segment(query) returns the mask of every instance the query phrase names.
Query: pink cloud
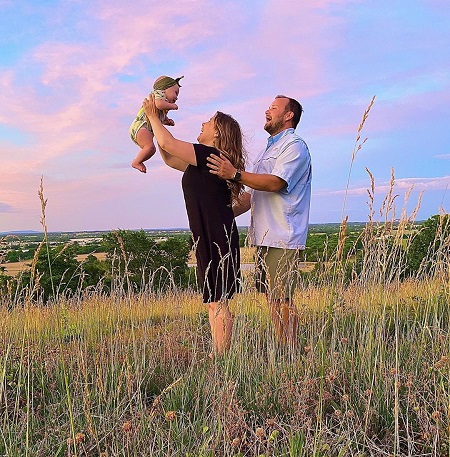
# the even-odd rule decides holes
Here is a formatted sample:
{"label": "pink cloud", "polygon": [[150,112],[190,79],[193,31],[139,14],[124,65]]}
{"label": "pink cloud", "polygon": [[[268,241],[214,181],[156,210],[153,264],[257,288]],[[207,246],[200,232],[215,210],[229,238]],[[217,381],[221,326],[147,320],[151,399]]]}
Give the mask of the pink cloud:
{"label": "pink cloud", "polygon": [[[413,189],[417,191],[446,191],[450,186],[450,176],[442,176],[444,177],[422,178],[403,178],[395,180],[395,183],[393,189],[394,193],[406,190],[408,191]],[[368,189],[370,189],[370,182],[368,182],[366,187],[361,187],[351,188],[347,190],[343,189],[334,190],[320,189],[315,191],[314,195],[320,196],[333,195],[355,195],[353,196],[367,195]],[[375,183],[375,194],[385,194],[390,191],[390,182]]]}

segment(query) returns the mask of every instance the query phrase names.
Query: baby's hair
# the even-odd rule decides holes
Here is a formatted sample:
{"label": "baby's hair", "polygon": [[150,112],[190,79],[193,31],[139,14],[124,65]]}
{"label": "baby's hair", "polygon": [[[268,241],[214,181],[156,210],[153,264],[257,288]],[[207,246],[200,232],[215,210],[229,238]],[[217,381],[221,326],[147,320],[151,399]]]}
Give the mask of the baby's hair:
{"label": "baby's hair", "polygon": [[159,77],[155,80],[153,87],[154,90],[164,90],[175,85],[177,85],[181,88],[180,81],[184,76],[178,77],[179,78],[174,78],[164,75]]}

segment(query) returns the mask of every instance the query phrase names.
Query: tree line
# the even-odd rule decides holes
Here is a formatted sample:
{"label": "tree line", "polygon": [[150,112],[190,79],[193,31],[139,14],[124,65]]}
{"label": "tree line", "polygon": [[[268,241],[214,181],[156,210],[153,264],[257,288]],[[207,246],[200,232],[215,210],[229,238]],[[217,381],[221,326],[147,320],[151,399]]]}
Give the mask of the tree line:
{"label": "tree line", "polygon": [[[192,247],[191,234],[180,234],[157,240],[144,231],[118,230],[104,234],[98,250],[106,254],[105,260],[97,258],[91,247],[80,246],[76,243],[53,246],[43,242],[29,255],[30,268],[15,277],[7,275],[4,268],[0,268],[0,297],[14,303],[20,301],[24,294],[33,299],[45,302],[62,295],[69,296],[91,289],[104,293],[120,290],[125,293],[145,290],[161,292],[176,288],[196,288],[195,270],[187,265]],[[433,271],[440,259],[444,259],[444,268],[448,266],[447,262],[450,246],[450,215],[434,215],[414,229],[413,233],[405,233],[405,245],[393,236],[386,236],[383,224],[375,228],[366,226],[359,231],[354,229],[350,232],[319,233],[312,231],[308,237],[304,260],[316,263],[313,272],[303,274],[311,281],[328,268],[327,265],[345,261],[344,274],[349,281],[356,275],[361,275],[375,257],[382,255],[383,267],[389,276],[394,271],[404,279],[418,273],[427,274]],[[240,230],[240,245],[244,246],[248,240],[246,230]],[[82,252],[89,254],[82,262],[76,258]]]}

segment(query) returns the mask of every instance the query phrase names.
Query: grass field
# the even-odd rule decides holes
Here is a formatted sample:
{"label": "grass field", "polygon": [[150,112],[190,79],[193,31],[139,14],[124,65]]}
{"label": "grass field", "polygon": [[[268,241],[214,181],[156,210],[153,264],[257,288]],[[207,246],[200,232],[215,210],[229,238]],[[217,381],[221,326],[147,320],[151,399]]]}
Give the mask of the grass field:
{"label": "grass field", "polygon": [[[33,260],[26,260],[28,261],[14,262],[9,262],[0,264],[0,267],[4,267],[7,275],[14,276],[23,271],[30,268]],[[75,257],[77,261],[81,262],[87,258],[89,254],[82,254]],[[95,253],[94,255],[100,260],[104,260],[106,257],[106,253]]]}
{"label": "grass field", "polygon": [[198,295],[184,291],[158,296],[147,293],[105,296],[94,292],[70,301],[61,297],[56,304],[44,306],[30,304],[13,310],[1,309],[0,344],[0,455],[61,456],[147,456],[285,455],[290,456],[449,455],[450,349],[449,326],[449,303],[450,287],[447,279],[340,287],[335,284],[299,287],[296,298],[300,314],[300,341],[297,349],[279,347],[273,337],[263,296],[254,291],[250,280],[231,305],[236,317],[231,352],[211,361],[208,317]]}
{"label": "grass field", "polygon": [[[28,260],[29,261],[17,262],[11,262],[0,264],[0,267],[4,267],[6,274],[14,276],[25,270],[30,268],[32,261]],[[243,247],[241,250],[241,262],[244,264],[249,265],[253,263],[254,248],[247,247]],[[303,265],[303,271],[311,271],[314,267],[314,262],[305,262]],[[89,254],[83,254],[76,256],[77,261],[82,262],[87,258]],[[105,260],[106,254],[102,252],[93,254],[100,260]],[[189,264],[195,264],[195,253],[191,252],[189,259]]]}

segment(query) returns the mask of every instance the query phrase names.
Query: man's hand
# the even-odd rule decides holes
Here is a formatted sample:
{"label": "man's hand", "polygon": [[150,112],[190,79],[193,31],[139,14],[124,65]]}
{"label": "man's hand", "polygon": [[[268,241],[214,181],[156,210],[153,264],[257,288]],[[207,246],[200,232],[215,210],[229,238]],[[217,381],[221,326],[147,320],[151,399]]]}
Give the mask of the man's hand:
{"label": "man's hand", "polygon": [[216,175],[225,180],[233,179],[237,170],[227,158],[221,153],[220,156],[213,154],[207,157],[207,161],[208,161],[207,165],[210,169],[209,172]]}

